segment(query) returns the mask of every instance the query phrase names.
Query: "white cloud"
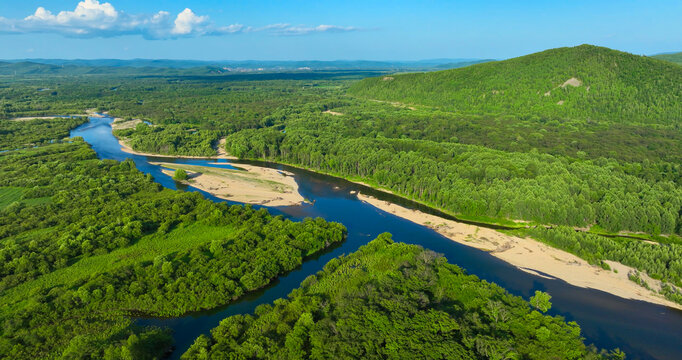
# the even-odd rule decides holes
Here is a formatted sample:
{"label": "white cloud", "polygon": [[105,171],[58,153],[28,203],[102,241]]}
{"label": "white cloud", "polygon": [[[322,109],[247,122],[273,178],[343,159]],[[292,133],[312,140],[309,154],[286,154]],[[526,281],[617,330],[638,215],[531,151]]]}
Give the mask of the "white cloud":
{"label": "white cloud", "polygon": [[205,26],[208,21],[208,16],[197,16],[190,8],[185,8],[182,12],[178,14],[174,22],[174,26],[170,33],[184,35],[190,34],[194,31],[197,31]]}
{"label": "white cloud", "polygon": [[72,37],[109,37],[125,35],[141,35],[149,39],[162,39],[199,36],[211,36],[233,34],[243,32],[263,32],[278,35],[304,35],[313,33],[357,31],[357,28],[331,25],[308,26],[302,25],[294,26],[285,23],[273,24],[261,27],[246,27],[240,24],[235,24],[218,26],[212,23],[207,15],[196,15],[191,9],[187,8],[173,17],[168,11],[159,11],[154,14],[129,14],[116,9],[111,3],[97,0],[81,0],[73,11],[61,11],[56,14],[42,7],[38,7],[34,13],[22,19],[9,19],[0,17],[0,34],[47,33],[54,33]]}
{"label": "white cloud", "polygon": [[314,26],[315,27],[301,25],[297,26],[288,26],[280,28],[275,31],[276,34],[285,35],[304,35],[313,33],[334,32],[342,32],[357,31],[360,29],[353,27],[347,27],[332,25],[326,25],[322,25]]}
{"label": "white cloud", "polygon": [[97,0],[85,0],[78,3],[75,11],[60,11],[57,15],[53,15],[50,11],[42,7],[38,7],[34,14],[27,17],[23,20],[30,21],[64,24],[77,24],[81,23],[85,24],[100,21],[107,23],[115,22],[119,14],[110,3],[101,3]]}
{"label": "white cloud", "polygon": [[17,28],[26,31],[48,31],[55,30],[84,35],[100,31],[104,31],[112,29],[121,30],[135,26],[135,20],[124,16],[119,20],[121,14],[109,3],[100,3],[96,0],[85,0],[78,3],[74,11],[62,11],[55,15],[51,12],[43,7],[38,7],[33,15],[29,15],[21,21],[16,21]]}

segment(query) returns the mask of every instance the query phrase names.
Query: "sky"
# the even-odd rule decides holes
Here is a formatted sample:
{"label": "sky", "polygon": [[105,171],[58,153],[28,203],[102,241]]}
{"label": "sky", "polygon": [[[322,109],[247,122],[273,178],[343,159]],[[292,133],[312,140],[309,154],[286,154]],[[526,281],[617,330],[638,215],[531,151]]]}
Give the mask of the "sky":
{"label": "sky", "polygon": [[411,60],[445,58],[484,58],[505,59],[551,48],[587,43],[645,55],[682,51],[682,0],[646,1],[616,0],[491,1],[383,0],[306,1],[244,0],[172,0],[152,1],[130,0],[0,0],[0,59],[42,58],[81,59],[113,58],[120,59],[143,58],[160,59],[235,60]]}

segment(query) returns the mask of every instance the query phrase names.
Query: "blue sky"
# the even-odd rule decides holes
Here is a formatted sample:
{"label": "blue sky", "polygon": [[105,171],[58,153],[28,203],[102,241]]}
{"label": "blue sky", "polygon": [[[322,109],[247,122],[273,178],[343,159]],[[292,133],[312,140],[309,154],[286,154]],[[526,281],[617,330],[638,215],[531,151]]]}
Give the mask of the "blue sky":
{"label": "blue sky", "polygon": [[438,58],[507,58],[555,47],[588,43],[640,54],[682,51],[682,1],[603,1],[563,0],[545,1],[399,1],[347,0],[343,1],[179,0],[150,1],[132,0],[0,0],[0,58],[151,58],[219,60],[223,59],[322,60],[348,59],[407,60]]}

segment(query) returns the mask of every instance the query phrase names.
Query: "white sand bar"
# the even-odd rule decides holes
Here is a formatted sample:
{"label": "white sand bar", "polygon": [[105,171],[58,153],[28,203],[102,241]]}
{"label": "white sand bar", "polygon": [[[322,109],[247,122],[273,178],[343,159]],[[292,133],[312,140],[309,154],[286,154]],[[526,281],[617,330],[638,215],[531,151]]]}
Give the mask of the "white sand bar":
{"label": "white sand bar", "polygon": [[[666,299],[661,295],[645,288],[628,279],[628,273],[636,269],[611,261],[607,262],[616,272],[592,265],[572,254],[549,246],[533,239],[507,235],[492,229],[461,223],[407,208],[358,193],[358,198],[382,210],[421,225],[431,228],[446,237],[461,244],[489,252],[490,254],[507,262],[524,271],[540,276],[558,278],[575,286],[600,290],[624,298],[645,301],[680,309],[682,306]],[[660,281],[650,278],[644,274],[639,275],[654,289],[660,289]]]}
{"label": "white sand bar", "polygon": [[176,169],[183,169],[190,175],[186,183],[220,198],[244,203],[271,206],[287,206],[298,205],[306,201],[298,190],[298,185],[294,179],[293,174],[284,171],[268,168],[244,164],[236,164],[241,170],[225,169],[212,167],[159,162],[161,163],[151,163],[175,170],[163,170],[166,175],[173,176]]}

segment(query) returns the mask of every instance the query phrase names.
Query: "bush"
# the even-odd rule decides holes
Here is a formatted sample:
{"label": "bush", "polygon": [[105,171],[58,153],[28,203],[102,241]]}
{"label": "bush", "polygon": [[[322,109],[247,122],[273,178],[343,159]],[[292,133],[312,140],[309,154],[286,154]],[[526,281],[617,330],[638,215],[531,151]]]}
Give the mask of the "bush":
{"label": "bush", "polygon": [[181,169],[177,169],[173,177],[174,180],[181,181],[187,180],[188,176],[185,170]]}

